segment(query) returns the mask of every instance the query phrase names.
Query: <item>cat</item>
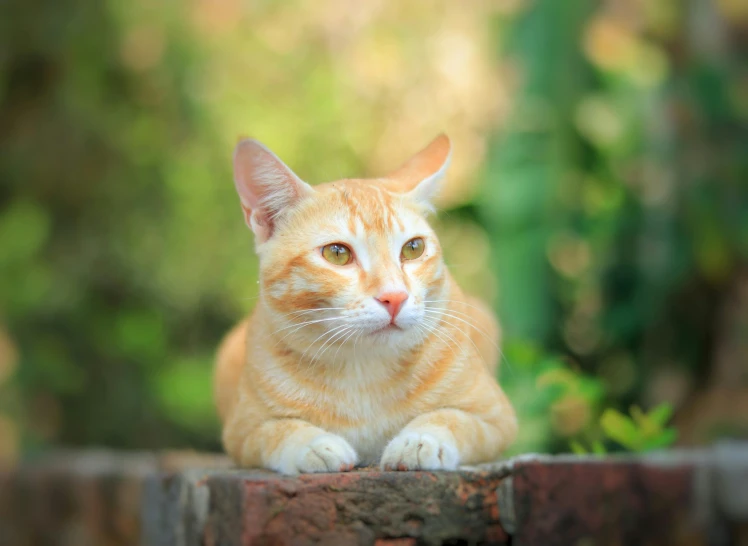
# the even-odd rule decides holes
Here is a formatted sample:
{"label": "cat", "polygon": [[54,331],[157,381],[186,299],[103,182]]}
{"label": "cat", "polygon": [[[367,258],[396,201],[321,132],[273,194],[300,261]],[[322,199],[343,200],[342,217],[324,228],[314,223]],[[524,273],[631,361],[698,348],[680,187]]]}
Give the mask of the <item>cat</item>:
{"label": "cat", "polygon": [[240,467],[265,467],[284,474],[346,471],[377,463],[385,470],[437,470],[495,460],[515,438],[518,426],[514,410],[495,378],[498,358],[499,328],[496,319],[484,304],[463,294],[446,269],[438,240],[425,217],[434,210],[431,202],[448,168],[452,146],[443,133],[391,175],[378,179],[345,179],[312,187],[301,180],[280,159],[258,141],[247,139],[238,143],[234,155],[234,179],[246,223],[253,232],[260,263],[260,294],[254,312],[227,334],[219,347],[215,372],[215,395],[225,449]]}

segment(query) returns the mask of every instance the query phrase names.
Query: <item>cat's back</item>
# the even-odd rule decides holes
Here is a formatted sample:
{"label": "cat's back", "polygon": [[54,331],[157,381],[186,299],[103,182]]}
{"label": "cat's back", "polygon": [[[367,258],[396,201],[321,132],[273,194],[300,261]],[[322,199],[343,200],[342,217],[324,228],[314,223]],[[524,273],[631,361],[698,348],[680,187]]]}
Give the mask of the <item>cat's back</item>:
{"label": "cat's back", "polygon": [[238,396],[238,386],[242,373],[247,361],[247,339],[252,317],[247,317],[232,328],[224,337],[218,349],[214,371],[214,396],[219,416],[223,422],[234,405]]}

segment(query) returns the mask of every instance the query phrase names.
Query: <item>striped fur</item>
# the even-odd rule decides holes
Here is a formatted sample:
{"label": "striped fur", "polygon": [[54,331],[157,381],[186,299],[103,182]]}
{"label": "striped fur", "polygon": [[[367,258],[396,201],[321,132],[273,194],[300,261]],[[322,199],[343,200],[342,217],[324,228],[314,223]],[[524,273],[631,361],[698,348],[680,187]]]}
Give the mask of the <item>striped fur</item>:
{"label": "striped fur", "polygon": [[[454,282],[442,260],[439,242],[423,215],[448,165],[451,145],[443,134],[391,176],[381,179],[346,179],[311,188],[299,179],[272,153],[254,140],[240,142],[235,155],[235,179],[248,225],[253,229],[260,261],[260,297],[253,314],[228,333],[217,354],[215,393],[226,450],[239,465],[266,467],[284,473],[349,470],[356,464],[376,464],[395,469],[439,469],[495,459],[516,436],[517,424],[513,409],[495,379],[499,330],[492,313],[481,303],[465,296]],[[353,250],[354,262],[340,267],[325,261],[320,249],[330,243],[343,243]],[[383,292],[406,290],[408,297],[394,321],[376,297]],[[401,261],[401,246],[417,235],[426,241],[423,256],[411,261]]]}

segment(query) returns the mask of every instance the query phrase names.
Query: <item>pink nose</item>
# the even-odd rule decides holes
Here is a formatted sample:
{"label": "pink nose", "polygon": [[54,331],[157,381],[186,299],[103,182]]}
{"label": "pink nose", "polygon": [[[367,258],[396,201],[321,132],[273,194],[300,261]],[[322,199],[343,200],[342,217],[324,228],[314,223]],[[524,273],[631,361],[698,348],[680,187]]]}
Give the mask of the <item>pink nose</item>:
{"label": "pink nose", "polygon": [[408,293],[403,291],[398,291],[394,292],[386,292],[381,294],[375,298],[383,305],[386,307],[393,321],[398,314],[403,304],[408,299]]}

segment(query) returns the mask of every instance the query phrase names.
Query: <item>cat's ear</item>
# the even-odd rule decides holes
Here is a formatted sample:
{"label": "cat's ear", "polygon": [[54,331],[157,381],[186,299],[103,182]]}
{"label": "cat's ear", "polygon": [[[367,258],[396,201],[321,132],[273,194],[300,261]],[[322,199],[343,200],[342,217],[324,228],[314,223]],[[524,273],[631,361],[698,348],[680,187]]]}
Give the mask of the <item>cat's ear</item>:
{"label": "cat's ear", "polygon": [[258,141],[246,138],[237,144],[234,155],[234,180],[236,189],[239,195],[246,222],[255,234],[258,243],[263,243],[272,235],[277,221],[285,212],[314,191],[309,185],[304,182],[272,152]]}
{"label": "cat's ear", "polygon": [[388,181],[390,186],[397,191],[404,193],[416,201],[428,206],[438,190],[440,183],[445,176],[450,163],[452,147],[450,140],[447,135],[442,133],[423,149],[412,157],[398,169],[387,176]]}

